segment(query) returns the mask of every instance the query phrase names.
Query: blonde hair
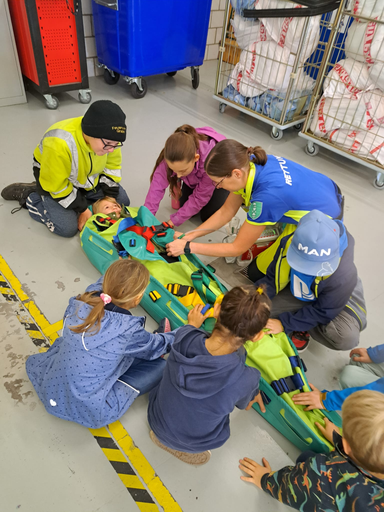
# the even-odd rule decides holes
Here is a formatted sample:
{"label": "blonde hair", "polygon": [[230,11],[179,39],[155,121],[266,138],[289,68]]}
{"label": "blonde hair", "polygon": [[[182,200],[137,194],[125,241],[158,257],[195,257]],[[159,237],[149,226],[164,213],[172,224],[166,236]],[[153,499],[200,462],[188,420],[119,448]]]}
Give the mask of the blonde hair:
{"label": "blonde hair", "polygon": [[[119,307],[126,307],[143,294],[149,282],[150,276],[149,272],[145,266],[138,261],[127,259],[115,261],[107,270],[103,280],[103,293],[107,294],[111,297],[113,304]],[[71,330],[76,333],[88,332],[95,334],[100,331],[101,321],[104,316],[104,303],[100,296],[96,295],[95,292],[85,292],[76,299],[89,305],[93,308],[81,324],[75,327],[71,327]]]}
{"label": "blonde hair", "polygon": [[375,473],[384,473],[384,395],[380,392],[369,390],[363,390],[354,393],[345,400],[342,407],[343,431],[343,435],[351,448],[353,457],[362,468]]}
{"label": "blonde hair", "polygon": [[101,213],[100,210],[101,205],[103,201],[107,201],[119,206],[121,209],[121,205],[115,200],[117,199],[107,196],[104,197],[98,200],[93,204],[92,208],[93,214],[96,214]]}

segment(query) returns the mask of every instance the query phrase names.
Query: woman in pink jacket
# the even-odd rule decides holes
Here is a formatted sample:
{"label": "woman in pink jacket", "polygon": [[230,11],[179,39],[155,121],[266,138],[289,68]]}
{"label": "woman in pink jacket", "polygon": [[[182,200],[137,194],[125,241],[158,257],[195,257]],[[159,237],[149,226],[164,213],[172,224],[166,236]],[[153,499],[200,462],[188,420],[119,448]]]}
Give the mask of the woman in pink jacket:
{"label": "woman in pink jacket", "polygon": [[[189,125],[183,125],[177,129],[167,140],[156,162],[155,167],[150,179],[151,183],[144,204],[155,216],[168,186],[174,198],[178,193],[180,201],[180,207],[177,212],[170,216],[170,225],[178,226],[199,212],[202,222],[206,220],[223,205],[228,195],[228,191],[221,189],[216,189],[215,185],[205,172],[204,167],[205,159],[216,144],[226,138],[209,127],[200,128],[196,129]],[[180,194],[180,179],[182,184]]]}

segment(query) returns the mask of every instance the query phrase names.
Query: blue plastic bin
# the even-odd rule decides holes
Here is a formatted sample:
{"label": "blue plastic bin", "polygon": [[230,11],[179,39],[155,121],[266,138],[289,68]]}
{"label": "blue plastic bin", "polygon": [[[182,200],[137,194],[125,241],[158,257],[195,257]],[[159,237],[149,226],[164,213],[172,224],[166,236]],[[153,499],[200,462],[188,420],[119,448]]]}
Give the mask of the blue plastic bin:
{"label": "blue plastic bin", "polygon": [[131,86],[132,95],[137,98],[144,97],[147,89],[145,80],[141,77],[165,73],[173,76],[177,71],[191,66],[192,86],[197,89],[199,82],[199,67],[203,62],[205,50],[211,5],[211,0],[92,0],[97,55],[99,61],[104,67],[104,78],[109,85],[117,82],[121,74]]}

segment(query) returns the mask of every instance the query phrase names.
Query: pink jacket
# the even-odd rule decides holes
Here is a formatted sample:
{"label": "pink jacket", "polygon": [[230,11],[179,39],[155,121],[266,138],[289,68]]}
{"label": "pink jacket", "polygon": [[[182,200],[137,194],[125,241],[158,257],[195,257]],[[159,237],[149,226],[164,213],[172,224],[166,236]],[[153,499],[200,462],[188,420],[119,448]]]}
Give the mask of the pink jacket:
{"label": "pink jacket", "polygon": [[[204,163],[206,158],[213,147],[220,141],[226,138],[209,127],[196,128],[197,132],[207,135],[210,138],[206,141],[200,141],[199,148],[200,157],[190,175],[181,178],[186,185],[193,189],[193,193],[189,197],[185,204],[176,212],[169,217],[175,226],[179,226],[187,220],[198,213],[210,200],[215,189],[213,184],[204,169]],[[144,205],[155,215],[158,211],[159,205],[164,196],[166,190],[169,186],[167,178],[167,167],[165,161],[162,161],[155,171]]]}

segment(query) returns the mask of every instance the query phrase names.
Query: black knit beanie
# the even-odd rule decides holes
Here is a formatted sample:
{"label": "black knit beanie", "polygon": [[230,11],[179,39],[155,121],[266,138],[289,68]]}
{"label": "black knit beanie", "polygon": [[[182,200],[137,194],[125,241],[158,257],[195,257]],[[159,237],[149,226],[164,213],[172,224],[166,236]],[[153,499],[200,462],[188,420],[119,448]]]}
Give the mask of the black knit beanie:
{"label": "black knit beanie", "polygon": [[111,141],[122,142],[126,141],[126,126],[125,122],[126,116],[120,107],[115,103],[109,100],[100,100],[92,103],[82,119],[82,130],[84,134],[96,138],[103,138]]}

